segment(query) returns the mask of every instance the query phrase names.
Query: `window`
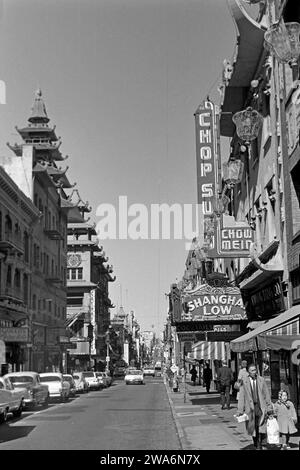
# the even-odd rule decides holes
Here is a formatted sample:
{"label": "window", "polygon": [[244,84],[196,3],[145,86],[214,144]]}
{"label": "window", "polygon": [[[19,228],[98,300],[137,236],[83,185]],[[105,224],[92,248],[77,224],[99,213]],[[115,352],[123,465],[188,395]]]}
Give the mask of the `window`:
{"label": "window", "polygon": [[6,282],[8,287],[11,287],[12,283],[12,270],[10,264],[7,268],[7,282]]}
{"label": "window", "polygon": [[19,269],[16,269],[15,271],[14,282],[14,286],[18,289],[20,289],[21,285],[21,278]]}
{"label": "window", "polygon": [[32,306],[33,310],[36,310],[36,296],[34,293],[32,300]]}
{"label": "window", "polygon": [[29,261],[29,237],[27,232],[25,230],[24,235],[24,259],[27,264]]}
{"label": "window", "polygon": [[83,278],[83,268],[68,268],[67,273],[67,279],[70,280],[82,280]]}

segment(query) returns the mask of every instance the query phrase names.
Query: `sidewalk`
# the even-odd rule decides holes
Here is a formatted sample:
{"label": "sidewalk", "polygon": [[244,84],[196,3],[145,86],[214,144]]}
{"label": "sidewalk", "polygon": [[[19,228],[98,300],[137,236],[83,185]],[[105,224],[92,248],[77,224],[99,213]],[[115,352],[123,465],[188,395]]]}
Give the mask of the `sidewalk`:
{"label": "sidewalk", "polygon": [[[179,391],[174,393],[167,383],[165,384],[170,404],[183,450],[254,450],[252,438],[247,434],[244,423],[237,423],[233,416],[237,411],[237,400],[232,400],[230,410],[225,409],[221,409],[219,393],[212,389],[208,395],[204,386],[186,384],[186,402],[184,402],[184,386],[181,382]],[[299,433],[295,436],[291,436],[290,443],[292,450],[298,450],[298,443],[300,438]],[[278,448],[267,445],[268,449],[280,450]]]}

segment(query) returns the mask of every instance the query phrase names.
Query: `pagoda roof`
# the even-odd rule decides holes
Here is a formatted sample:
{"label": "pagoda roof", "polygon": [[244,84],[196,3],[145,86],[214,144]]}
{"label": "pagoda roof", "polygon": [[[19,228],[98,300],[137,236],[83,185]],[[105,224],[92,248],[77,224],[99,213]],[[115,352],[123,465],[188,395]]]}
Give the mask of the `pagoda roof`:
{"label": "pagoda roof", "polygon": [[40,175],[38,176],[44,181],[42,182],[48,186],[55,185],[55,183],[49,174],[47,170],[47,165],[42,164],[39,162],[38,162],[34,165],[33,169],[33,173],[36,175]]}
{"label": "pagoda roof", "polygon": [[56,126],[54,126],[51,128],[46,124],[28,124],[28,126],[22,128],[18,128],[18,125],[14,127],[24,140],[29,139],[34,139],[34,135],[36,138],[40,138],[44,135],[51,141],[56,141],[60,139],[56,136],[55,130]]}
{"label": "pagoda roof", "polygon": [[67,226],[68,232],[68,234],[78,233],[81,234],[87,234],[89,231],[92,235],[96,235],[97,234],[95,230],[95,224],[90,224],[86,221],[81,222],[83,223],[68,223],[68,228]]}
{"label": "pagoda roof", "polygon": [[71,185],[66,175],[66,173],[69,167],[68,166],[64,169],[58,168],[52,165],[48,165],[48,173],[53,179],[56,183],[65,188],[71,188],[75,185]]}

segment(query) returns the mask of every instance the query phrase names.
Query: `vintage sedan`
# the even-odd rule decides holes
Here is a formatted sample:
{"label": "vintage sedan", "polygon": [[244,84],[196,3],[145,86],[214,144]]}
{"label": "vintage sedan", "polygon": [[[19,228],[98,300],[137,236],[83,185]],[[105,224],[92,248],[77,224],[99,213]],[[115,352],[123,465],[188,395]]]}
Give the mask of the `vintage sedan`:
{"label": "vintage sedan", "polygon": [[100,380],[97,378],[96,373],[97,372],[91,371],[83,371],[83,375],[88,384],[90,390],[92,389],[97,390],[101,390],[103,387],[103,383],[100,383]]}
{"label": "vintage sedan", "polygon": [[133,384],[140,384],[144,385],[144,380],[143,371],[135,369],[128,369],[124,378],[126,385]]}
{"label": "vintage sedan", "polygon": [[63,374],[59,372],[40,373],[40,379],[42,383],[48,385],[49,391],[50,399],[58,399],[63,402],[69,400],[70,390],[70,384],[63,378]]}
{"label": "vintage sedan", "polygon": [[154,367],[150,366],[144,366],[143,372],[144,374],[144,376],[150,376],[155,377],[155,371]]}
{"label": "vintage sedan", "polygon": [[69,374],[63,374],[63,378],[68,382],[69,382],[70,386],[70,395],[74,397],[76,396],[76,385],[73,376]]}
{"label": "vintage sedan", "polygon": [[26,388],[26,393],[24,397],[24,401],[25,407],[32,408],[36,406],[41,405],[47,407],[49,402],[49,387],[45,384],[41,384],[39,374],[35,372],[24,371],[22,372],[15,372],[7,374],[3,377],[8,377],[13,384],[15,389]]}
{"label": "vintage sedan", "polygon": [[0,423],[6,422],[8,413],[12,413],[14,417],[20,417],[22,413],[24,405],[24,399],[26,392],[27,392],[25,388],[20,388],[16,389],[8,377],[0,377]]}
{"label": "vintage sedan", "polygon": [[77,392],[82,393],[88,393],[89,389],[89,388],[88,384],[84,377],[82,372],[74,372],[73,374],[73,378],[75,382],[76,390]]}

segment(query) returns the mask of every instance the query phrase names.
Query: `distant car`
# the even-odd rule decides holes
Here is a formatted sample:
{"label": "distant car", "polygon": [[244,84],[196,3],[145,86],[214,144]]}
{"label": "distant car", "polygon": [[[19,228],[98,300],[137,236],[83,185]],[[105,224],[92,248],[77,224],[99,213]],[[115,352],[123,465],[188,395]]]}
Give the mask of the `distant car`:
{"label": "distant car", "polygon": [[63,374],[63,379],[70,383],[70,395],[74,397],[76,396],[76,385],[73,376],[69,374]]}
{"label": "distant car", "polygon": [[82,393],[88,393],[89,389],[89,386],[86,380],[83,375],[83,372],[74,372],[73,374],[73,378],[75,382],[76,390],[77,392]]}
{"label": "distant car", "polygon": [[63,378],[63,374],[59,372],[55,372],[49,373],[40,373],[40,379],[43,384],[47,384],[49,388],[50,399],[54,399],[58,398],[61,402],[69,400],[70,390],[70,384]]}
{"label": "distant car", "polygon": [[131,369],[127,371],[127,372],[124,379],[126,384],[126,385],[138,383],[136,384],[144,384],[144,379],[143,370]]}
{"label": "distant car", "polygon": [[49,400],[49,388],[46,384],[42,384],[38,373],[29,371],[24,372],[15,372],[7,374],[3,377],[8,377],[13,384],[15,389],[26,389],[26,393],[24,396],[24,403],[26,407],[34,407],[38,405],[48,406]]}
{"label": "distant car", "polygon": [[83,376],[87,382],[90,390],[91,389],[99,390],[103,388],[103,384],[101,384],[96,375],[96,372],[90,371],[84,371],[82,372]]}
{"label": "distant car", "polygon": [[8,377],[0,377],[0,423],[6,422],[8,413],[12,413],[14,417],[20,417],[22,413],[24,405],[24,398],[27,391],[25,388],[15,388],[14,386]]}
{"label": "distant car", "polygon": [[150,376],[155,377],[155,371],[154,367],[150,366],[145,366],[143,369],[144,376]]}
{"label": "distant car", "polygon": [[108,384],[107,377],[106,377],[104,372],[96,372],[96,375],[99,381],[103,388],[107,388],[108,386]]}
{"label": "distant car", "polygon": [[126,367],[122,367],[124,366],[120,367],[116,367],[114,370],[114,377],[124,377],[126,373]]}
{"label": "distant car", "polygon": [[105,375],[107,380],[108,386],[108,387],[111,386],[112,382],[112,378],[109,372],[104,372]]}

